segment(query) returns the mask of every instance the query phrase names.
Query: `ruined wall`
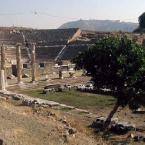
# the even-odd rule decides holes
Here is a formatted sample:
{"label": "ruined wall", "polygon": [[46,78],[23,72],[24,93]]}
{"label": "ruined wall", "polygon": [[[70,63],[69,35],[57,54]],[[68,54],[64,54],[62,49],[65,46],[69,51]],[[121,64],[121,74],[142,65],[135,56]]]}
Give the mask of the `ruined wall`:
{"label": "ruined wall", "polygon": [[[114,36],[118,37],[122,36],[126,36],[130,39],[140,44],[144,44],[145,46],[145,34],[126,33],[118,32],[111,33],[107,32],[108,33],[89,31],[82,31],[79,29],[67,29],[45,30],[23,29],[4,29],[0,28],[0,44],[4,43],[7,46],[6,51],[6,65],[7,69],[6,69],[8,77],[10,75],[11,75],[16,64],[16,44],[21,42],[22,46],[22,50],[21,48],[22,54],[22,62],[26,68],[23,68],[23,74],[27,74],[31,75],[31,66],[30,62],[31,52],[31,45],[28,43],[35,42],[36,44],[36,62],[37,76],[39,76],[47,74],[51,74],[57,70],[54,67],[55,63],[55,59],[58,55],[61,50],[66,46],[62,54],[60,59],[63,60],[64,64],[69,64],[71,60],[81,52],[85,51],[86,50],[94,44],[98,39],[110,36]],[[25,48],[29,46],[29,49]]]}

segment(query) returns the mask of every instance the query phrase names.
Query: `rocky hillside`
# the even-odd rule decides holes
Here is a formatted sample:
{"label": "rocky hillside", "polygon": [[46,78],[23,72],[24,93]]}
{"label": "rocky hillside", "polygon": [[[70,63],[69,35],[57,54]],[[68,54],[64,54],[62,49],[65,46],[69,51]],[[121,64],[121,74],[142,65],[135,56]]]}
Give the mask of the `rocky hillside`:
{"label": "rocky hillside", "polygon": [[8,97],[5,98],[0,96],[0,118],[1,116],[0,123],[0,144],[3,145],[94,145],[101,144],[108,145],[108,143],[99,137],[96,137],[94,133],[87,127],[89,125],[86,120],[85,122],[82,115],[69,114],[64,110],[59,110],[51,108],[33,107],[35,108],[27,107],[22,105],[21,101],[16,101],[12,100]]}
{"label": "rocky hillside", "polygon": [[126,22],[122,22],[118,20],[119,21],[105,20],[80,20],[76,21],[68,22],[60,26],[59,29],[62,28],[60,29],[69,28],[79,28],[83,30],[99,31],[107,32],[120,31],[127,32],[131,32],[135,30],[138,26],[138,24],[136,23]]}

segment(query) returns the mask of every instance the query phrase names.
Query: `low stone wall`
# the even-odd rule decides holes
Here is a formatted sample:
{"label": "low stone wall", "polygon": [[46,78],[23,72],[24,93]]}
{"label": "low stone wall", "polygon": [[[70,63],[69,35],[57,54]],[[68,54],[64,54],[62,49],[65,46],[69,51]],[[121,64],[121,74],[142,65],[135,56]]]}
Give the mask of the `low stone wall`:
{"label": "low stone wall", "polygon": [[53,101],[43,100],[45,99],[34,98],[23,94],[19,94],[8,91],[3,92],[2,90],[0,93],[0,95],[1,97],[8,98],[20,101],[22,101],[22,104],[26,106],[35,107],[45,107],[43,108],[51,107],[55,107],[66,108],[71,110],[71,109],[79,112],[82,113],[90,114],[90,112],[86,110],[80,109],[77,108],[73,106],[69,106],[64,104],[61,104]]}

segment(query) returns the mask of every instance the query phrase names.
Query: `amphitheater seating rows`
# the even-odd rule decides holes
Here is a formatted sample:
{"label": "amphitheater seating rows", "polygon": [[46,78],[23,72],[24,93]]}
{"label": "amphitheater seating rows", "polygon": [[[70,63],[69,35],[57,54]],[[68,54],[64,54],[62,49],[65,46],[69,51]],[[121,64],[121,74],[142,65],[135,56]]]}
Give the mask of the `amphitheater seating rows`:
{"label": "amphitheater seating rows", "polygon": [[6,45],[15,45],[17,43],[23,43],[22,37],[21,37],[20,33],[17,32],[12,30],[4,30],[0,29],[0,41],[1,45],[2,43]]}
{"label": "amphitheater seating rows", "polygon": [[[12,60],[16,58],[16,48],[11,48],[13,47],[8,48],[8,46],[5,51],[6,53],[6,58],[8,59],[12,59]],[[28,54],[26,49],[22,48],[21,51],[21,55],[22,59],[28,59]]]}
{"label": "amphitheater seating rows", "polygon": [[[89,45],[93,44],[98,37],[101,37],[105,34],[99,33],[99,34],[95,32],[86,32],[82,31],[82,33],[78,38],[78,40],[72,41],[71,41],[69,45],[67,44],[68,40],[71,40],[78,30],[78,29],[64,29],[44,30],[24,29],[4,29],[0,28],[0,44],[4,43],[6,45],[16,45],[16,43],[21,43],[23,44],[27,42],[35,42],[36,44],[36,59],[47,60],[51,59],[54,60],[62,49],[64,45],[67,45],[62,54],[61,57],[64,60],[69,60],[76,56],[78,53],[88,49],[88,45]],[[9,59],[15,59],[16,57],[16,52],[15,47],[11,47],[6,49],[6,57]],[[25,48],[26,49],[22,49],[22,58],[25,59],[29,58],[29,55],[27,49]]]}
{"label": "amphitheater seating rows", "polygon": [[71,39],[75,33],[76,33],[78,29],[57,29],[53,30],[22,30],[21,33],[23,33],[25,37],[25,41],[26,40],[30,42],[37,42],[38,45],[55,45],[59,44],[57,45],[62,45],[67,43],[69,39]]}
{"label": "amphitheater seating rows", "polygon": [[89,46],[87,45],[71,45],[67,46],[67,47],[64,51],[61,57],[62,60],[70,60],[74,58],[76,56],[81,52],[83,52],[88,49]]}
{"label": "amphitheater seating rows", "polygon": [[[63,47],[63,46],[67,44],[68,40],[71,39],[78,30],[79,29],[63,29],[45,30],[40,30],[28,29],[24,29],[2,28],[0,26],[0,45],[3,44],[8,46],[6,49],[6,58],[10,60],[12,60],[16,58],[16,45],[17,43],[21,43],[25,46],[26,42],[35,42],[36,44],[36,59],[55,59]],[[28,53],[27,49],[22,47],[22,58],[24,59],[28,59]]]}
{"label": "amphitheater seating rows", "polygon": [[36,59],[42,59],[40,60],[44,59],[48,60],[49,59],[55,59],[56,57],[59,53],[63,47],[64,46],[44,46],[46,47],[40,46],[42,47],[36,47]]}

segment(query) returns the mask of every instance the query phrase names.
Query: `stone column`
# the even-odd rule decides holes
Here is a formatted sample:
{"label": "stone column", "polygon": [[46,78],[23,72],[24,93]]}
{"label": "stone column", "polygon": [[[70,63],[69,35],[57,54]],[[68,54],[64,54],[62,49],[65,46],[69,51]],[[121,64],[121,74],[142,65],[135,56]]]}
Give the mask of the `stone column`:
{"label": "stone column", "polygon": [[2,43],[1,50],[1,66],[0,79],[0,89],[3,91],[7,90],[6,89],[6,85],[5,72],[5,47]]}
{"label": "stone column", "polygon": [[23,84],[22,79],[22,67],[21,54],[21,44],[17,44],[16,49],[16,55],[17,69],[17,80],[18,84]]}
{"label": "stone column", "polygon": [[36,57],[35,53],[36,45],[37,44],[33,43],[32,46],[31,60],[32,72],[32,83],[35,83],[36,81]]}

